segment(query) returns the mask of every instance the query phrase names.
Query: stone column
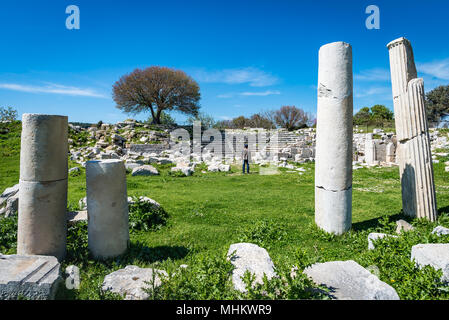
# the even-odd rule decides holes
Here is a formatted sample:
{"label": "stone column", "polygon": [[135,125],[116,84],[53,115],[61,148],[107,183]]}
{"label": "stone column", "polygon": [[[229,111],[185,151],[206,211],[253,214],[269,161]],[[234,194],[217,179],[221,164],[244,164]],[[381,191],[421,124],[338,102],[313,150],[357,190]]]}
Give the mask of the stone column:
{"label": "stone column", "polygon": [[375,165],[376,163],[376,145],[373,139],[373,134],[369,133],[367,135],[366,133],[365,146],[365,151],[364,149],[365,157],[365,162],[370,166]]}
{"label": "stone column", "polygon": [[388,163],[395,163],[395,147],[393,142],[391,142],[387,144],[386,149],[386,160],[384,160]]}
{"label": "stone column", "polygon": [[423,80],[417,77],[417,73],[414,61],[413,52],[410,42],[403,37],[390,42],[387,46],[389,50],[391,75],[397,137],[397,159],[399,163],[402,191],[403,212],[411,217],[425,218],[431,221],[435,221],[437,217],[437,211],[431,152],[426,113],[424,102],[424,87]]}
{"label": "stone column", "polygon": [[64,116],[35,114],[24,114],[22,118],[21,152],[20,157],[20,175],[17,253],[23,255],[41,255],[54,256],[61,260],[65,257],[66,250],[67,213],[68,146],[68,118]]}
{"label": "stone column", "polygon": [[126,176],[126,170],[123,161],[119,160],[104,160],[102,161],[87,161],[86,166],[87,204],[88,218],[88,243],[89,249],[94,257],[98,259],[104,259],[114,257],[123,254],[127,249],[129,242],[129,227]]}
{"label": "stone column", "polygon": [[352,128],[353,114],[353,85],[352,62],[352,49],[349,44],[342,42],[336,42],[321,46],[319,53],[318,98],[316,145],[315,185],[315,223],[322,229],[329,233],[342,234],[351,228],[352,216],[352,158],[353,132]]}

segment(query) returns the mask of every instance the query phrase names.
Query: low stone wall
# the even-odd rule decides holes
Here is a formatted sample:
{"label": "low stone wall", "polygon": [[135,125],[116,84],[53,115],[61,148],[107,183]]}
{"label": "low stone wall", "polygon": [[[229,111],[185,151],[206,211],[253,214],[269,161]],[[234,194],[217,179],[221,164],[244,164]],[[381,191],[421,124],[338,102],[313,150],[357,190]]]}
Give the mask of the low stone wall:
{"label": "low stone wall", "polygon": [[165,150],[169,150],[169,146],[165,144],[131,144],[128,150],[132,152],[141,153],[155,153],[159,154]]}

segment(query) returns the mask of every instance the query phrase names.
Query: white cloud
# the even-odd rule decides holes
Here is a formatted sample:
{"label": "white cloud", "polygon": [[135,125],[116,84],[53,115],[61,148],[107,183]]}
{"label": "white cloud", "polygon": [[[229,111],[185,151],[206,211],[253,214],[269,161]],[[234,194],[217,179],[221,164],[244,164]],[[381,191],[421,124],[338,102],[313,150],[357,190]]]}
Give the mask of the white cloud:
{"label": "white cloud", "polygon": [[231,98],[235,95],[232,93],[227,93],[225,94],[221,94],[216,97],[220,98]]}
{"label": "white cloud", "polygon": [[243,92],[239,95],[246,96],[262,96],[275,95],[279,95],[280,93],[280,91],[271,91],[267,90],[269,91],[259,92]]}
{"label": "white cloud", "polygon": [[251,67],[245,67],[247,68],[224,69],[225,70],[213,71],[197,70],[192,72],[193,78],[197,79],[199,82],[210,83],[240,84],[248,84],[253,87],[259,87],[270,86],[277,83],[279,79],[271,74],[259,69]]}
{"label": "white cloud", "polygon": [[423,63],[417,63],[417,67],[418,71],[436,78],[445,80],[449,80],[449,58],[445,59],[431,62]]}
{"label": "white cloud", "polygon": [[218,116],[219,119],[224,120],[232,120],[232,118],[228,116]]}
{"label": "white cloud", "polygon": [[56,94],[76,96],[90,97],[99,98],[109,98],[102,94],[96,92],[95,90],[87,88],[82,88],[67,86],[56,84],[49,84],[45,86],[34,86],[18,84],[10,83],[0,83],[0,89],[3,89],[17,91],[31,93],[39,93]]}
{"label": "white cloud", "polygon": [[249,92],[233,93],[229,93],[221,94],[216,97],[221,98],[231,98],[237,95],[242,96],[262,96],[277,95],[281,94],[281,92],[277,90],[272,91],[270,90],[266,90],[268,91],[256,92]]}
{"label": "white cloud", "polygon": [[369,87],[371,88],[361,89],[354,89],[355,95],[353,95],[357,98],[362,98],[372,96],[379,96],[379,98],[384,99],[392,99],[392,97],[391,88],[387,87]]}
{"label": "white cloud", "polygon": [[372,81],[370,82],[379,81],[390,81],[390,71],[386,69],[379,68],[375,68],[373,69],[363,70],[359,73],[354,75],[354,80],[359,81]]}

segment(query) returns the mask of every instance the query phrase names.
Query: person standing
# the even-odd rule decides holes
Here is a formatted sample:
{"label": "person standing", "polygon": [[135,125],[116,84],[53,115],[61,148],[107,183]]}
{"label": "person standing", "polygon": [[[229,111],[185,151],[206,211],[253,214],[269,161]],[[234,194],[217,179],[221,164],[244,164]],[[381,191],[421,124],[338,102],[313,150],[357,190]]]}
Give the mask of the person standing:
{"label": "person standing", "polygon": [[249,164],[250,154],[248,149],[248,145],[246,143],[242,152],[243,165],[242,168],[243,174],[245,174],[245,164],[247,168],[247,172],[249,175]]}

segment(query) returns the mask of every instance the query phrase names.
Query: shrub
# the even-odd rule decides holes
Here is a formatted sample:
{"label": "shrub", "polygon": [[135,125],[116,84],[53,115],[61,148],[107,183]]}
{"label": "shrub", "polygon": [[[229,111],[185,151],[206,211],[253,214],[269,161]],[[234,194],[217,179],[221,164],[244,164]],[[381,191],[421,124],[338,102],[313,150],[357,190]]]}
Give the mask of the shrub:
{"label": "shrub", "polygon": [[150,202],[140,200],[136,197],[133,197],[134,203],[129,204],[129,223],[131,230],[150,231],[159,230],[161,227],[167,225],[168,215],[163,208],[156,205]]}
{"label": "shrub", "polygon": [[275,220],[261,220],[252,225],[241,230],[239,240],[241,242],[246,242],[253,243],[265,248],[270,248],[270,245],[277,242],[281,242],[287,237],[287,233],[284,225],[274,221]]}
{"label": "shrub", "polygon": [[17,240],[18,217],[15,215],[13,216],[0,218],[0,252],[6,254],[12,254],[15,252]]}

